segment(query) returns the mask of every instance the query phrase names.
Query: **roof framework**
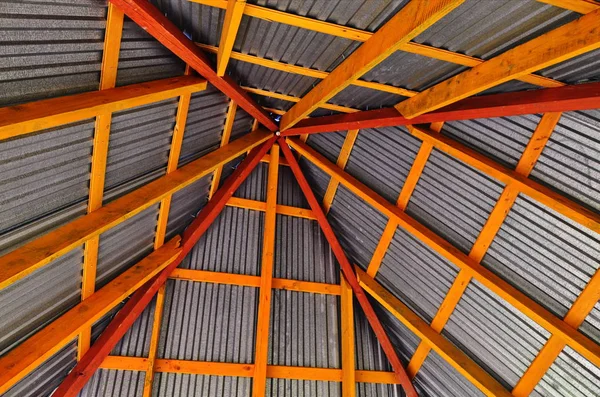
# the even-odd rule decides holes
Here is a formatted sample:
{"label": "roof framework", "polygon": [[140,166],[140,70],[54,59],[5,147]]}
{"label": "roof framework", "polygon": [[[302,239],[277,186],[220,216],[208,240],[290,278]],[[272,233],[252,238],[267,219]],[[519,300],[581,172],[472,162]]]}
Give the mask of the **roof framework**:
{"label": "roof framework", "polygon": [[[212,375],[252,378],[252,395],[265,396],[269,378],[340,382],[343,396],[357,395],[357,383],[400,384],[407,395],[418,395],[413,382],[433,350],[485,395],[530,396],[566,347],[587,360],[593,366],[600,367],[600,344],[580,329],[600,299],[600,275],[596,268],[562,317],[482,263],[519,199],[526,196],[590,233],[600,233],[599,211],[530,177],[565,113],[600,108],[600,82],[571,86],[534,72],[600,48],[600,5],[588,0],[541,0],[584,15],[485,60],[412,41],[420,34],[459,7],[464,1],[431,1],[426,8],[415,0],[406,3],[374,33],[235,0],[192,0],[203,5],[226,10],[219,46],[193,42],[157,8],[143,0],[110,0],[106,22],[99,90],[0,108],[0,140],[11,140],[44,133],[53,128],[94,118],[93,142],[86,213],[0,256],[0,288],[8,290],[83,245],[81,301],[0,357],[0,392],[5,393],[76,338],[78,363],[52,395],[76,396],[99,368],[145,372],[142,395],[152,395],[157,373]],[[167,279],[259,288],[254,361],[248,364],[160,358],[159,352]],[[515,384],[510,385],[443,332],[474,282],[493,292],[549,335]],[[407,208],[435,153],[444,153],[503,185],[468,253],[414,214]],[[339,368],[313,368],[270,364],[273,293],[276,289],[340,297],[341,361]],[[107,202],[106,187],[114,114],[177,97],[175,120],[164,175]],[[275,22],[363,43],[333,69],[326,71],[269,59],[234,50],[244,16]],[[400,228],[459,269],[433,317],[427,322],[418,310],[382,282],[378,274]],[[264,212],[260,276],[178,268],[225,207]],[[353,151],[363,133],[379,139],[378,131],[363,130],[405,125],[410,136],[421,142],[395,203],[349,171]],[[274,277],[277,234],[276,227],[279,216],[317,221],[341,270],[339,284]],[[446,122],[523,115],[544,112],[512,168],[473,147],[442,133]],[[122,86],[116,84],[126,15],[187,64],[185,76]],[[97,290],[101,235],[158,204],[153,252]],[[369,262],[356,264],[332,219],[331,208],[342,187],[388,218]],[[188,115],[195,95],[208,89],[207,81],[230,98],[218,148],[181,166]],[[398,51],[442,60],[469,68],[422,91],[359,78]],[[225,72],[232,67],[231,59],[290,74],[322,80],[301,97],[238,84]],[[391,366],[391,371],[357,370],[354,302],[360,306]],[[167,238],[173,201],[177,194],[206,178],[212,176],[206,195],[208,202],[181,235]],[[153,311],[148,352],[144,358],[115,356],[110,354],[145,309]],[[405,97],[395,106],[370,111],[328,102],[349,86]],[[403,360],[390,336],[394,331],[375,308],[375,301],[421,340],[409,360]],[[281,204],[277,196],[282,166],[289,166],[310,208]],[[232,196],[260,163],[268,163],[264,201]],[[307,134],[320,134],[348,130],[333,161],[310,144]],[[543,87],[534,91],[469,97],[513,79]],[[251,133],[231,139],[240,107],[254,119]],[[130,297],[93,344],[93,325],[118,306]],[[312,179],[314,166],[329,177],[320,201],[315,194]],[[261,96],[296,103],[287,110],[262,105]],[[244,154],[246,159],[227,177],[224,168]],[[317,108],[342,114],[315,118]],[[205,51],[216,54],[216,68]]]}

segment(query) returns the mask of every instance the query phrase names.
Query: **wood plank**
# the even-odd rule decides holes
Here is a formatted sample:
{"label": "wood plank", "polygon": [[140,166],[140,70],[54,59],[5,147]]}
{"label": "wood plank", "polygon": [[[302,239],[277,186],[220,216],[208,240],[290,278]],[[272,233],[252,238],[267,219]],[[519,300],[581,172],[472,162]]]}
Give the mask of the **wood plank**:
{"label": "wood plank", "polygon": [[341,324],[341,335],[342,375],[342,395],[345,397],[356,397],[356,374],[355,351],[354,313],[353,302],[353,294],[352,289],[345,279],[342,273],[340,274],[341,290],[340,308]]}
{"label": "wood plank", "polygon": [[558,7],[566,9],[583,14],[587,14],[596,10],[600,9],[600,4],[592,0],[537,0],[537,1],[548,4]]}
{"label": "wood plank", "polygon": [[529,91],[487,95],[464,99],[456,103],[410,120],[402,116],[395,108],[387,108],[357,112],[349,114],[327,116],[311,118],[302,121],[280,135],[287,136],[327,132],[351,129],[367,129],[414,124],[424,124],[457,120],[484,118],[504,117],[528,114],[587,110],[600,108],[600,83],[590,83],[556,88],[551,88]]}
{"label": "wood plank", "polygon": [[5,255],[0,258],[0,288],[4,288],[47,264],[93,237],[98,235],[137,214],[166,197],[196,181],[211,172],[216,167],[226,163],[271,138],[273,134],[260,130],[243,137],[228,145],[213,152],[181,168],[115,200],[95,211],[74,220],[36,239]]}
{"label": "wood plank", "polygon": [[224,76],[230,59],[235,41],[246,3],[246,0],[228,0],[219,45],[219,49],[217,53],[217,76]]}
{"label": "wood plank", "polygon": [[218,76],[217,72],[212,68],[211,63],[207,56],[190,40],[158,9],[150,3],[144,0],[109,0],[120,8],[130,18],[177,56],[204,77],[214,86],[234,101],[270,131],[278,131],[278,126],[260,105],[259,105],[243,90],[237,84],[230,76]]}
{"label": "wood plank", "polygon": [[358,48],[294,106],[282,116],[280,129],[284,131],[306,117],[322,103],[327,101],[355,81],[398,49],[402,45],[410,41],[462,3],[465,0],[431,0],[426,3],[419,1],[411,1],[387,22],[368,40]]}
{"label": "wood plank", "polygon": [[194,93],[206,89],[206,81],[200,78],[187,76],[171,78],[144,83],[135,84],[121,87],[37,101],[24,104],[0,108],[0,140],[11,138],[50,128],[91,118],[103,113],[112,113],[152,103],[179,96],[183,93]]}
{"label": "wood plank", "polygon": [[350,175],[341,170],[321,155],[297,139],[290,138],[285,141],[294,149],[326,173],[339,180],[341,184],[379,211],[390,218],[394,218],[403,229],[461,269],[466,269],[470,275],[476,279],[486,287],[544,328],[554,334],[559,334],[571,347],[596,365],[600,365],[600,346],[570,326],[533,300],[497,275],[470,258],[461,251],[439,236],[412,218]]}
{"label": "wood plank", "polygon": [[[296,103],[300,102],[301,98],[279,93],[274,92],[257,88],[243,86],[242,88],[246,91],[250,93],[271,98],[273,98]],[[359,112],[360,110],[344,106],[327,103],[323,103],[319,105],[319,108],[330,110],[338,112],[347,113]]]}
{"label": "wood plank", "polygon": [[469,70],[463,72],[432,87],[411,98],[396,105],[396,109],[404,116],[411,119],[422,114],[430,112],[476,94],[503,83],[548,67],[593,50],[600,48],[600,30],[597,23],[600,18],[600,9],[581,17],[577,20],[564,25],[501,54]]}

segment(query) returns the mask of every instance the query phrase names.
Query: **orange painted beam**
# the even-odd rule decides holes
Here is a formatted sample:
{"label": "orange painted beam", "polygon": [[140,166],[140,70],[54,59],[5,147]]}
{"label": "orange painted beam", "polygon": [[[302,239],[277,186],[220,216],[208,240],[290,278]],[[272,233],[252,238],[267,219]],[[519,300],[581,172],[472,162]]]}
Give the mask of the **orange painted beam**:
{"label": "orange painted beam", "polygon": [[224,76],[226,71],[227,67],[233,48],[246,3],[246,0],[228,0],[221,35],[218,52],[217,53],[217,76]]}
{"label": "orange painted beam", "polygon": [[[276,209],[277,214],[290,216],[313,220],[316,220],[316,218],[311,210],[307,209],[277,204]],[[232,197],[227,204],[229,206],[254,210],[265,212],[267,207],[266,203],[258,201],[240,198],[236,197]]]}
{"label": "orange painted beam", "polygon": [[412,1],[407,4],[371,37],[347,58],[285,114],[282,116],[280,129],[283,131],[291,127],[307,116],[321,104],[327,101],[347,87],[402,46],[410,41],[462,3],[465,0],[430,0],[425,3],[421,1]]}
{"label": "orange painted beam", "polygon": [[396,105],[396,109],[406,118],[411,119],[423,114],[428,113],[506,82],[529,74],[593,50],[600,48],[600,31],[597,26],[600,15],[600,9],[581,17],[577,20],[564,25],[505,52],[469,70],[465,71],[422,92]]}
{"label": "orange painted beam", "polygon": [[537,1],[576,12],[583,14],[587,14],[596,10],[600,9],[600,4],[592,0],[537,0]]}

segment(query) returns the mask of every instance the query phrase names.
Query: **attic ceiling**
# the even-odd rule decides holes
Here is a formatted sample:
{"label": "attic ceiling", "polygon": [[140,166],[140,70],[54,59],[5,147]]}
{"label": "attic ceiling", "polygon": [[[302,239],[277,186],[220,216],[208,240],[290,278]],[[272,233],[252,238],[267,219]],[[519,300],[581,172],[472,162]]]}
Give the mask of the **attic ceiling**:
{"label": "attic ceiling", "polygon": [[[171,36],[157,41],[155,30],[141,27],[119,8],[139,0],[0,1],[0,369],[0,396],[63,396],[61,389],[95,351],[144,288],[183,252],[189,251],[132,325],[89,376],[78,396],[251,396],[357,396],[411,396],[398,374],[406,372],[418,396],[600,396],[600,113],[596,108],[445,120],[427,124],[338,129],[324,126],[345,113],[367,118],[376,109],[431,113],[441,107],[420,101],[479,65],[487,72],[457,83],[456,92],[475,85],[470,96],[519,93],[600,82],[600,51],[593,17],[600,18],[598,0],[339,0],[150,0],[151,4],[208,57],[204,75],[186,65]],[[589,24],[588,43],[561,60],[500,84],[477,88],[478,80],[496,72],[483,68],[517,48],[561,29],[565,31],[583,20]],[[443,3],[429,13],[410,15],[397,24],[398,31],[420,21],[427,28],[394,47],[338,91],[334,84],[342,69],[378,55],[366,50],[397,17],[429,6]],[[224,207],[197,241],[189,237],[212,211],[211,202]],[[366,308],[372,308],[394,350],[391,357]],[[310,124],[296,113],[304,109],[316,131],[301,136],[293,129]],[[230,199],[225,190],[248,169],[249,174]],[[352,278],[368,298],[353,295]],[[305,175],[311,192],[304,191],[297,172]],[[345,256],[357,275],[343,273]],[[267,152],[279,127],[284,136]],[[319,96],[327,83],[334,94]],[[313,193],[321,210],[310,205]]]}

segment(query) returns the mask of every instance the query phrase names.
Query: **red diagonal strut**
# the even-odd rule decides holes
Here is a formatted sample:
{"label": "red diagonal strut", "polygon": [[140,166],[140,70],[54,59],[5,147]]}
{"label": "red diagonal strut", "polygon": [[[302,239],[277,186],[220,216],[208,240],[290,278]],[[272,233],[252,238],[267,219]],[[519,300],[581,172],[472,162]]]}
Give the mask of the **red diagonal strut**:
{"label": "red diagonal strut", "polygon": [[275,136],[260,146],[253,149],[250,153],[201,211],[197,217],[183,234],[182,243],[182,251],[178,258],[155,277],[135,292],[88,351],[64,380],[54,393],[53,397],[75,397],[85,385],[106,357],[143,311],[149,304],[154,296],[165,282],[173,270],[177,267],[224,208],[228,200],[266,154],[276,140]]}
{"label": "red diagonal strut", "polygon": [[325,236],[328,241],[335,256],[340,265],[345,278],[352,289],[383,349],[392,366],[397,379],[403,387],[408,397],[416,397],[417,393],[406,372],[392,344],[365,293],[358,281],[352,267],[343,250],[314,194],[311,189],[294,155],[283,138],[279,138],[279,145],[311,208]]}
{"label": "red diagonal strut", "polygon": [[259,105],[238,85],[228,76],[218,76],[208,57],[171,22],[164,14],[147,0],[109,0],[115,5],[121,9],[125,14],[146,31],[205,78],[213,85],[230,98],[267,128],[271,131],[276,131],[278,127],[265,110]]}
{"label": "red diagonal strut", "polygon": [[501,117],[540,113],[575,111],[600,108],[600,83],[591,83],[562,87],[541,89],[530,91],[495,94],[468,98],[432,112],[410,119],[405,118],[394,108],[387,108],[344,114],[304,119],[293,127],[283,132],[282,136],[309,134],[342,130],[377,128],[392,126],[423,124],[456,120]]}

